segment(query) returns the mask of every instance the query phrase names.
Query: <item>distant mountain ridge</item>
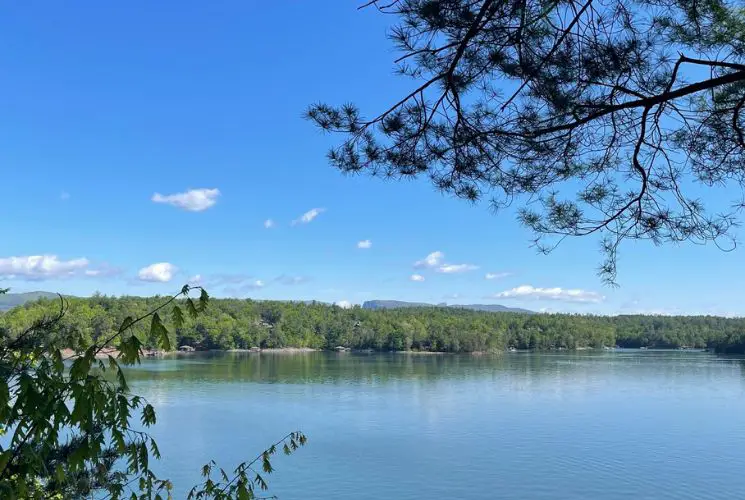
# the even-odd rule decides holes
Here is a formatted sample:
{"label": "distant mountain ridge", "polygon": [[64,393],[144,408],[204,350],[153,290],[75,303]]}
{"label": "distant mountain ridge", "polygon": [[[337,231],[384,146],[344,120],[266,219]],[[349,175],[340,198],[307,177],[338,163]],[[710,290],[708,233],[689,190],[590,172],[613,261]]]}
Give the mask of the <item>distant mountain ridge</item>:
{"label": "distant mountain ridge", "polygon": [[512,312],[530,314],[536,314],[533,311],[521,308],[514,308],[496,304],[464,304],[466,305],[457,304],[449,305],[445,303],[436,304],[390,300],[370,300],[363,303],[361,308],[370,310],[381,309],[393,309],[404,308],[427,307],[441,307],[457,309],[461,309],[490,312]]}
{"label": "distant mountain ridge", "polygon": [[32,302],[42,298],[49,299],[55,299],[59,296],[56,293],[40,291],[33,291],[35,292],[17,293],[9,293],[0,295],[0,311],[6,311],[18,306],[22,305],[27,302]]}
{"label": "distant mountain ridge", "polygon": [[[457,304],[449,305],[445,303],[434,304],[417,302],[411,302],[392,300],[371,300],[363,303],[362,308],[370,310],[383,309],[419,308],[436,307],[492,312],[513,312],[529,314],[535,314],[535,312],[526,309],[509,307],[497,304],[469,304],[463,305]],[[15,307],[20,306],[28,302],[33,302],[40,299],[55,299],[59,296],[55,293],[42,291],[35,291],[23,293],[11,293],[0,295],[0,312],[7,311]],[[307,304],[316,302],[323,303],[316,301],[307,300],[303,301],[299,301]]]}

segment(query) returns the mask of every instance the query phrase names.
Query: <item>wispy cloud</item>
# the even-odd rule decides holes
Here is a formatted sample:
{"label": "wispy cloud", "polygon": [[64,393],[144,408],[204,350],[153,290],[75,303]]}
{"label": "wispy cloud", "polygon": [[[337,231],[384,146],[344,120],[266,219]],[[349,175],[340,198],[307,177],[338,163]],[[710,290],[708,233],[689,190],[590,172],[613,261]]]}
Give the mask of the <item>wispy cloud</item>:
{"label": "wispy cloud", "polygon": [[105,278],[117,276],[122,274],[123,270],[118,267],[110,266],[109,264],[103,263],[94,268],[86,269],[83,274],[88,277]]}
{"label": "wispy cloud", "polygon": [[55,255],[37,255],[33,256],[16,256],[0,258],[0,279],[48,280],[69,277],[82,274],[89,269],[90,264],[89,260],[83,257],[69,260],[61,260]]}
{"label": "wispy cloud", "polygon": [[264,221],[264,224],[263,224],[266,229],[270,229],[275,227],[275,223],[272,219],[268,219]]}
{"label": "wispy cloud", "polygon": [[486,273],[485,275],[485,279],[488,280],[494,280],[501,279],[507,277],[512,276],[512,273],[508,272],[498,272],[496,273]]}
{"label": "wispy cloud", "polygon": [[138,280],[149,282],[170,282],[178,270],[178,268],[172,264],[167,262],[162,262],[160,263],[154,263],[139,270],[138,275]]}
{"label": "wispy cloud", "polygon": [[336,305],[342,308],[347,309],[352,308],[354,304],[347,300],[342,300],[335,302],[335,306]]}
{"label": "wispy cloud", "polygon": [[425,281],[425,277],[419,274],[412,274],[410,277],[410,281],[418,282],[422,282]]}
{"label": "wispy cloud", "polygon": [[222,293],[232,296],[241,296],[247,293],[265,288],[269,283],[252,275],[239,273],[231,274],[222,274],[196,275],[190,279],[190,283],[199,284],[210,289],[217,289],[222,290]]}
{"label": "wispy cloud", "polygon": [[440,251],[434,251],[429,254],[423,259],[419,260],[414,263],[414,268],[433,268],[439,266],[443,261],[444,257],[444,253]]}
{"label": "wispy cloud", "polygon": [[495,294],[492,298],[501,299],[522,299],[545,300],[552,300],[568,302],[587,303],[597,303],[602,302],[606,297],[596,292],[579,289],[565,289],[557,287],[551,288],[546,288],[534,287],[530,285],[523,285],[518,287]]}
{"label": "wispy cloud", "polygon": [[305,283],[311,280],[309,279],[311,278],[304,276],[279,275],[274,281],[284,285],[297,285]]}
{"label": "wispy cloud", "polygon": [[240,297],[263,289],[267,285],[264,281],[256,279],[258,280],[251,280],[247,282],[234,286],[225,287],[223,290],[223,293],[229,296],[236,297]]}
{"label": "wispy cloud", "polygon": [[357,243],[357,248],[362,249],[367,249],[371,248],[372,244],[371,240],[367,239],[368,240],[362,240]]}
{"label": "wispy cloud", "polygon": [[475,270],[479,267],[471,264],[443,264],[435,270],[440,273],[450,274],[461,273]]}
{"label": "wispy cloud", "polygon": [[315,219],[322,213],[327,210],[324,208],[313,208],[305,213],[297,219],[292,222],[292,225],[302,224],[306,224],[311,222]]}
{"label": "wispy cloud", "polygon": [[201,188],[203,189],[194,189],[181,193],[177,193],[169,195],[163,195],[159,193],[153,194],[151,200],[156,203],[161,203],[171,205],[184,210],[196,212],[203,211],[215,205],[220,194],[220,190],[215,188],[211,189]]}
{"label": "wispy cloud", "polygon": [[232,284],[242,284],[255,278],[251,275],[243,274],[216,274],[205,277],[205,282],[210,283],[217,286],[221,285]]}

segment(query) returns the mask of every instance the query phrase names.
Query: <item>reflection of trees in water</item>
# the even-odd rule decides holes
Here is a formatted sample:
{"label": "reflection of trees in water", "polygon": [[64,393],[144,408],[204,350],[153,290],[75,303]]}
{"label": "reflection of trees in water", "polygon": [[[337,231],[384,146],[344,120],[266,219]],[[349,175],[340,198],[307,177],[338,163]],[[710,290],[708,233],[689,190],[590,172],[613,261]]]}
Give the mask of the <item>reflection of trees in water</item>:
{"label": "reflection of trees in water", "polygon": [[642,377],[663,377],[671,383],[691,377],[721,377],[722,370],[741,369],[745,360],[727,360],[710,354],[681,352],[607,353],[594,351],[565,353],[515,353],[499,355],[407,354],[400,353],[378,354],[310,352],[305,353],[203,353],[146,361],[128,374],[131,380],[148,380],[156,382],[197,382],[314,383],[378,385],[401,381],[435,382],[444,379],[455,381],[481,380],[493,383],[507,384],[520,391],[538,384],[583,384],[591,387],[612,375],[615,382]]}

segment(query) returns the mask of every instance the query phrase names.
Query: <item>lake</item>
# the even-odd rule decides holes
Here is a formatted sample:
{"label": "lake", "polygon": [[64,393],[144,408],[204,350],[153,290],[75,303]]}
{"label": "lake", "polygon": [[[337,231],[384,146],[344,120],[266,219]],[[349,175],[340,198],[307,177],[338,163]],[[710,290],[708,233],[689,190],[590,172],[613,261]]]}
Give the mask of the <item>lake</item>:
{"label": "lake", "polygon": [[159,420],[153,431],[164,458],[157,469],[175,482],[174,498],[181,498],[199,479],[200,466],[212,458],[227,469],[256,454],[289,431],[302,430],[309,438],[307,446],[291,456],[277,456],[270,492],[284,499],[628,499],[742,499],[745,484],[745,361],[698,352],[622,351],[609,352],[513,353],[492,356],[328,353],[279,354],[253,353],[209,353],[146,361],[128,374],[134,391],[147,397],[157,410]]}

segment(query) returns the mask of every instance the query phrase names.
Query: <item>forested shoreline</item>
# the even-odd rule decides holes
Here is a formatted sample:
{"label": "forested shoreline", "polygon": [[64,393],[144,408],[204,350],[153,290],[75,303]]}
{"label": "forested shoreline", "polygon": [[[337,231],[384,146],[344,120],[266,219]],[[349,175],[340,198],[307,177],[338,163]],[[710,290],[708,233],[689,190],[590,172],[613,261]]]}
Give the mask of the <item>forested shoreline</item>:
{"label": "forested shoreline", "polygon": [[[348,309],[326,304],[283,301],[258,301],[247,299],[213,299],[205,312],[196,318],[186,318],[182,326],[174,328],[167,314],[162,315],[174,346],[190,346],[197,350],[267,348],[296,348],[333,349],[339,346],[354,349],[449,352],[496,352],[513,348],[542,350],[596,348],[615,346],[633,348],[705,348],[725,353],[745,353],[745,318],[727,318],[711,316],[603,316],[556,314],[528,314],[504,312],[483,312],[449,308],[422,308],[371,310],[356,307]],[[56,333],[65,337],[71,348],[84,347],[110,337],[127,316],[137,317],[159,306],[164,297],[113,297],[96,295],[89,298],[66,298],[67,310]],[[60,311],[60,301],[44,299],[17,307],[0,315],[0,328],[14,336],[37,320]],[[155,348],[158,340],[151,337],[149,323],[133,326],[133,331],[147,348]]]}

